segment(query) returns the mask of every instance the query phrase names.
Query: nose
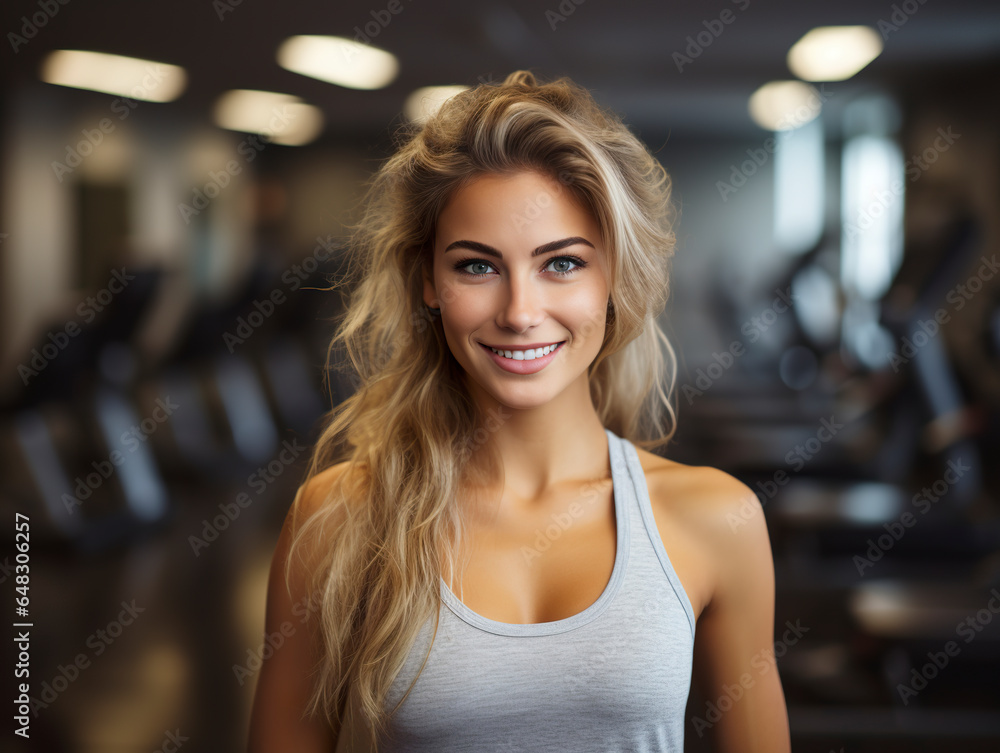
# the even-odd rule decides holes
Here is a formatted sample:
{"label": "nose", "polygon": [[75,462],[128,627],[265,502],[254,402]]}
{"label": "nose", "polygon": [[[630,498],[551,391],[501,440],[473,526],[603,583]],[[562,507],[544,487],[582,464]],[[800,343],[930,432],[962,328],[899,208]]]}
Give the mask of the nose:
{"label": "nose", "polygon": [[542,303],[539,296],[539,291],[533,288],[530,281],[517,279],[512,276],[506,286],[505,299],[497,312],[496,322],[498,326],[519,333],[525,332],[542,322],[544,317]]}

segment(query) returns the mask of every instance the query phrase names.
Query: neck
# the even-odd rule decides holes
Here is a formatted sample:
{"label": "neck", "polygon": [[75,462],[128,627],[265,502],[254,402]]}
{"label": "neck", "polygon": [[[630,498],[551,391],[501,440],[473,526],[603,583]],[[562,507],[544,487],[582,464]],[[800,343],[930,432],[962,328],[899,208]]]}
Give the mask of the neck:
{"label": "neck", "polygon": [[503,480],[495,479],[485,482],[493,493],[499,492],[511,506],[536,507],[562,485],[608,477],[610,473],[609,451],[606,434],[592,402],[585,374],[551,401],[526,409],[515,409],[500,403],[489,395],[476,391],[475,396],[484,414],[489,417],[488,436],[481,449],[472,453],[470,463],[475,465],[482,456],[482,451],[496,450],[503,466]]}

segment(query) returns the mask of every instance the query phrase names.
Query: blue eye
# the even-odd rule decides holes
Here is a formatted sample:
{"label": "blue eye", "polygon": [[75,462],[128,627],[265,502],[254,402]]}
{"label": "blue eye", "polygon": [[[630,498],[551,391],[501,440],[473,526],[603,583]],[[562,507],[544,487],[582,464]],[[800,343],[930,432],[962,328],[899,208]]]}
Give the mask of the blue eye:
{"label": "blue eye", "polygon": [[[547,261],[546,268],[556,264],[564,265],[568,263],[575,266],[558,268],[552,270],[556,276],[567,276],[587,266],[586,262],[575,256],[560,256]],[[479,269],[493,269],[493,265],[481,259],[467,259],[456,263],[454,269],[469,277],[483,277],[488,276],[488,272],[483,271],[475,272],[466,271],[466,268],[471,267]]]}
{"label": "blue eye", "polygon": [[[473,260],[468,262],[460,262],[457,268],[461,271],[467,267],[488,268],[493,267],[489,263],[479,260]],[[465,272],[474,277],[481,277],[486,276],[486,272]]]}
{"label": "blue eye", "polygon": [[560,263],[567,263],[575,265],[573,267],[553,270],[557,275],[567,275],[586,265],[580,260],[576,259],[573,257],[557,257],[549,262],[549,265]]}

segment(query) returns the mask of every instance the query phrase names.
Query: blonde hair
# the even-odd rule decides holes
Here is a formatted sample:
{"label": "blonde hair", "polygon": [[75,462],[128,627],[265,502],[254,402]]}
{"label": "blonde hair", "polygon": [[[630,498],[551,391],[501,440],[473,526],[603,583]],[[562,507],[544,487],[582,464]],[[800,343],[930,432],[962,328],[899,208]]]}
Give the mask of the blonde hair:
{"label": "blonde hair", "polygon": [[[617,115],[599,106],[588,92],[565,77],[541,84],[530,71],[516,71],[501,84],[484,84],[452,96],[429,121],[401,130],[398,148],[370,180],[361,220],[352,230],[348,273],[339,283],[352,289],[326,358],[340,345],[356,375],[356,391],[328,414],[307,470],[306,481],[343,459],[355,473],[338,477],[318,510],[294,533],[293,552],[309,537],[319,537],[337,512],[345,512],[334,542],[324,542],[320,567],[311,569],[324,651],[308,713],[323,712],[331,722],[354,688],[375,742],[387,728],[386,697],[423,624],[440,609],[439,581],[442,560],[453,573],[463,526],[454,500],[471,473],[466,462],[472,450],[484,449],[486,473],[503,470],[489,446],[487,423],[463,387],[462,370],[449,350],[439,323],[422,306],[422,265],[431,263],[435,222],[456,190],[479,176],[533,170],[559,181],[597,219],[608,261],[610,298],[603,345],[588,372],[594,406],[605,427],[649,450],[669,441],[676,429],[676,412],[670,400],[676,379],[675,354],[657,319],[668,301],[669,264],[675,246],[669,175]],[[664,413],[670,418],[669,433],[663,426]]]}

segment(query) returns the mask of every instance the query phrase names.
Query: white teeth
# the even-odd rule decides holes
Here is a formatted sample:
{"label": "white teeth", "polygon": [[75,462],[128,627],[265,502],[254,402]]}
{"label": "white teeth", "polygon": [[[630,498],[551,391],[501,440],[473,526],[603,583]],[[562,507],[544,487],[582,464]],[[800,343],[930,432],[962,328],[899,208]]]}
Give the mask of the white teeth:
{"label": "white teeth", "polygon": [[500,350],[490,347],[494,352],[512,360],[532,360],[543,357],[551,352],[559,345],[557,343],[540,348],[524,350]]}

